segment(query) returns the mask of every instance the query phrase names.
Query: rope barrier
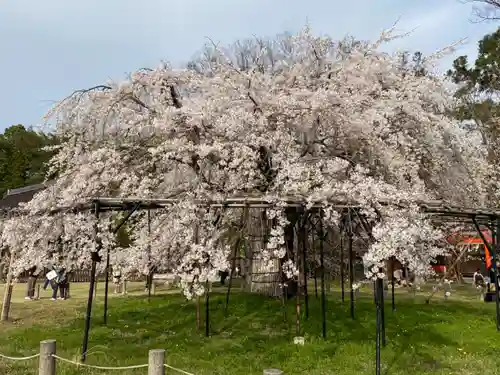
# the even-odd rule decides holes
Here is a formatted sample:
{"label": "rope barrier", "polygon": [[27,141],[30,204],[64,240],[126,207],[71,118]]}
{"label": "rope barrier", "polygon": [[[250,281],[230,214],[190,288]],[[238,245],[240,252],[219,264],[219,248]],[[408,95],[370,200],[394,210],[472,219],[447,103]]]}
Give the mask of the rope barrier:
{"label": "rope barrier", "polygon": [[[52,357],[60,361],[67,363],[72,364],[78,367],[82,367],[101,370],[127,370],[134,369],[147,368],[149,364],[136,365],[117,367],[102,366],[92,365],[85,364],[68,359],[56,355],[52,355]],[[0,358],[15,361],[22,361],[34,359],[40,357],[40,354],[36,354],[31,356],[23,357],[13,357],[0,354]],[[165,363],[165,367],[185,375],[194,375],[194,374],[172,366]]]}
{"label": "rope barrier", "polygon": [[193,374],[180,369],[174,367],[169,365],[165,364],[165,367],[178,372],[181,373],[185,374],[186,375],[195,375]]}
{"label": "rope barrier", "polygon": [[56,355],[51,355],[55,358],[63,362],[69,363],[74,365],[78,367],[83,367],[102,370],[127,370],[132,369],[147,368],[148,364],[118,367],[114,367],[98,366],[85,364],[70,360]]}
{"label": "rope barrier", "polygon": [[14,361],[21,361],[28,360],[32,359],[37,358],[41,355],[40,354],[36,354],[31,356],[23,357],[12,357],[1,354],[0,353],[0,358],[6,359]]}

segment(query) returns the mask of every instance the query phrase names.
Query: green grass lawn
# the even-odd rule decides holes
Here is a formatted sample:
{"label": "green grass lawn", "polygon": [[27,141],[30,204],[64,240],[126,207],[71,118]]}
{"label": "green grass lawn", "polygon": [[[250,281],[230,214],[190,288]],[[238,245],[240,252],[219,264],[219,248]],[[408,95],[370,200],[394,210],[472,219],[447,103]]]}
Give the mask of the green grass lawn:
{"label": "green grass lawn", "polygon": [[[90,337],[88,363],[104,366],[120,366],[147,363],[148,350],[162,348],[167,349],[167,363],[197,375],[206,374],[248,375],[259,374],[266,368],[279,368],[287,374],[340,374],[353,375],[374,374],[375,350],[375,311],[371,295],[360,296],[356,302],[356,320],[350,320],[348,300],[342,305],[338,292],[328,295],[327,316],[328,337],[325,341],[321,336],[321,303],[314,296],[310,296],[310,318],[302,321],[302,331],[305,338],[305,346],[293,345],[295,333],[295,301],[289,301],[287,307],[287,323],[283,322],[280,302],[263,297],[238,293],[232,294],[228,317],[224,316],[224,293],[215,293],[210,297],[211,337],[206,338],[203,331],[196,330],[195,304],[184,300],[180,295],[163,293],[153,296],[149,302],[140,284],[135,287],[136,292],[126,296],[113,296],[110,300],[110,311],[107,328],[102,325],[102,295],[98,294],[93,315],[94,320]],[[429,305],[425,304],[422,296],[413,297],[401,290],[397,291],[397,312],[391,312],[390,301],[386,301],[387,346],[382,350],[383,374],[454,374],[459,375],[472,374],[497,375],[500,371],[500,333],[496,332],[494,320],[495,305],[479,302],[476,295],[470,295],[464,290],[453,294],[452,299],[445,301],[438,296]],[[0,353],[15,356],[31,355],[38,352],[40,340],[57,339],[58,355],[75,360],[79,360],[85,307],[85,285],[74,284],[72,288],[73,299],[66,301],[23,301],[22,296],[22,285],[15,295],[10,322],[0,325]],[[24,375],[37,374],[37,360],[22,362],[12,362],[0,359],[0,375]],[[108,371],[89,370],[58,362],[57,375],[95,374],[145,374],[148,370]]]}

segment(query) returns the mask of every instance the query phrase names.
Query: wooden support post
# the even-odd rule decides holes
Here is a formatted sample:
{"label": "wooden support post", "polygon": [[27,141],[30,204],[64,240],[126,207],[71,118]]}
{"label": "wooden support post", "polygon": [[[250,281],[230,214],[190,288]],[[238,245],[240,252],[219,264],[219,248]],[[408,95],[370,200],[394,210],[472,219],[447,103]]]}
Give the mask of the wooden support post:
{"label": "wooden support post", "polygon": [[162,349],[149,350],[148,371],[148,375],[165,375],[165,351],[166,350]]}
{"label": "wooden support post", "polygon": [[41,342],[40,341],[40,346],[39,369],[39,375],[56,375],[56,359],[54,356],[56,353],[56,340],[46,340]]}
{"label": "wooden support post", "polygon": [[123,280],[121,292],[122,292],[122,295],[126,295],[127,293],[127,280]]}
{"label": "wooden support post", "polygon": [[438,283],[436,288],[433,289],[433,290],[427,298],[425,303],[429,304],[430,300],[440,288],[444,280],[448,278],[454,265],[459,262],[462,257],[467,253],[468,248],[466,247],[465,246],[458,256],[455,261],[452,265],[452,267],[448,268],[444,275],[441,278]]}

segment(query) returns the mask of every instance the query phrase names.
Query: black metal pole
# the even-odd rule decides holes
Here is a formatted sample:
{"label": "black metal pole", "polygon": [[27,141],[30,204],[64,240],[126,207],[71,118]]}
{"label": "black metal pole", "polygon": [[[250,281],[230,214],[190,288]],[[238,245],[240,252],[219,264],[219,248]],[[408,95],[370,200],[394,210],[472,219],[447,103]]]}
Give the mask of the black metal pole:
{"label": "black metal pole", "polygon": [[341,298],[342,302],[345,302],[345,277],[344,256],[344,234],[342,229],[340,239],[340,260],[341,268],[340,266],[341,282]]}
{"label": "black metal pole", "polygon": [[232,255],[231,264],[231,271],[229,277],[228,288],[226,294],[225,315],[227,316],[228,312],[228,308],[230,299],[230,291],[231,293],[233,279],[236,267],[236,261],[237,251],[239,247],[241,241],[241,237],[239,237],[235,243]]}
{"label": "black metal pole", "polygon": [[394,312],[396,311],[395,302],[395,283],[394,270],[395,260],[393,257],[391,264],[392,262],[391,269],[391,274],[392,272],[391,279],[391,287],[392,297],[391,295],[392,303],[392,311]]}
{"label": "black metal pole", "polygon": [[149,208],[148,207],[147,213],[148,235],[148,264],[149,272],[147,280],[148,286],[148,301],[150,300],[152,291],[153,275],[153,268],[151,265],[151,212]]}
{"label": "black metal pole", "polygon": [[380,293],[380,305],[381,323],[382,339],[381,337],[382,342],[382,346],[386,347],[386,341],[385,312],[384,290],[384,284],[383,279],[379,279],[381,280],[381,285],[379,293]]}
{"label": "black metal pole", "polygon": [[324,255],[324,239],[325,241],[323,222],[323,210],[320,210],[320,222],[319,220],[320,225],[319,229],[320,239],[320,256],[321,278],[321,292],[322,314],[322,330],[323,338],[326,338],[326,305],[325,282],[325,278]]}
{"label": "black metal pole", "polygon": [[500,233],[500,218],[496,217],[496,230],[497,236],[495,245],[494,250],[491,254],[492,258],[492,264],[494,276],[495,289],[496,313],[496,319],[497,331],[500,331],[500,300],[498,280],[497,257],[497,251],[500,251],[500,242],[498,238],[498,234]]}
{"label": "black metal pole", "polygon": [[140,207],[141,203],[139,202],[140,203],[136,203],[135,205],[120,222],[113,230],[113,233],[116,234],[121,228],[129,219],[138,208]]}
{"label": "black metal pole", "polygon": [[[90,281],[85,321],[83,341],[82,345],[81,362],[85,362],[87,354],[89,336],[91,320],[93,298],[94,296],[94,290],[96,275],[96,269],[97,259],[93,256],[92,261],[90,276]],[[97,221],[99,220],[100,208],[100,204],[98,201],[94,203],[95,216]],[[97,237],[98,226],[96,224],[96,233],[97,249],[99,252],[100,246],[100,242]]]}
{"label": "black metal pole", "polygon": [[108,247],[106,254],[105,276],[105,283],[104,300],[104,304],[103,321],[104,325],[107,325],[107,321],[108,301],[109,279],[110,258],[110,252]]}
{"label": "black metal pole", "polygon": [[[499,290],[498,281],[497,268],[496,261],[497,263],[496,254],[496,249],[500,250],[500,246],[499,241],[494,241],[497,243],[493,247],[486,239],[484,235],[480,229],[479,225],[474,216],[473,218],[473,222],[484,244],[487,248],[492,258],[493,280],[495,288],[496,318],[496,323],[497,331],[500,331],[500,311]],[[500,232],[500,221],[498,217],[495,217],[497,232]],[[494,236],[493,234],[494,230],[492,227],[492,240]]]}
{"label": "black metal pole", "polygon": [[314,283],[315,293],[315,297],[318,298],[318,291],[317,274],[317,270],[315,267],[314,272]]}
{"label": "black metal pole", "polygon": [[[489,228],[491,231],[491,248],[495,251],[496,248],[497,236],[495,223],[492,222]],[[490,253],[492,263],[492,267],[488,270],[489,274],[493,277],[490,278],[490,285],[488,285],[488,292],[490,291],[491,285],[492,283],[494,286],[494,275],[491,274],[494,273],[493,266],[493,262],[495,258],[494,255],[494,251]]]}
{"label": "black metal pole", "polygon": [[354,312],[354,299],[353,280],[354,276],[353,263],[353,238],[352,221],[351,212],[349,208],[347,220],[348,219],[347,231],[348,239],[349,273],[349,277],[350,299],[350,314],[352,319],[356,318],[355,317]]}
{"label": "black metal pole", "polygon": [[380,375],[381,373],[381,315],[381,310],[380,291],[383,287],[380,286],[381,279],[377,279],[375,282],[375,291],[376,313],[376,375]]}
{"label": "black metal pole", "polygon": [[316,225],[314,225],[313,229],[311,232],[311,246],[313,251],[314,257],[314,266],[313,270],[314,274],[314,283],[315,293],[315,297],[318,298],[318,289],[317,274],[316,257],[315,237],[314,234],[316,229]]}
{"label": "black metal pole", "polygon": [[281,298],[282,314],[283,322],[286,323],[287,319],[286,303],[287,295],[287,289],[286,282],[283,270],[283,264],[282,260],[279,260],[279,278],[281,285]]}
{"label": "black metal pole", "polygon": [[207,280],[205,286],[206,290],[205,299],[205,336],[208,337],[209,337],[210,330],[209,309],[209,283]]}
{"label": "black metal pole", "polygon": [[305,312],[305,316],[307,320],[309,317],[309,305],[308,292],[308,288],[307,281],[308,283],[307,270],[307,237],[306,224],[307,222],[306,217],[308,214],[307,212],[303,212],[304,217],[302,221],[302,227],[300,228],[301,232],[301,243],[302,252],[303,274],[304,292]]}
{"label": "black metal pole", "polygon": [[[103,324],[107,326],[108,299],[109,295],[109,285],[110,263],[110,252],[108,247],[106,254],[105,277],[104,305],[103,318]],[[125,218],[124,217],[114,230],[113,228],[113,233],[117,233],[122,226],[126,223],[131,216],[139,207],[141,203],[137,203],[134,207],[127,215]],[[99,204],[98,202],[95,204]]]}

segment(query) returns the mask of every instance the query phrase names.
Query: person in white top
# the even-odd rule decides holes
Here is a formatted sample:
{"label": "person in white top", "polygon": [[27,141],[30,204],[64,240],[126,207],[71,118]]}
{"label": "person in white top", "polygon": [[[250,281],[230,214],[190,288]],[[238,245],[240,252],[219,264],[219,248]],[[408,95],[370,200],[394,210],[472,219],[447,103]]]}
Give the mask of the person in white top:
{"label": "person in white top", "polygon": [[479,268],[474,272],[473,277],[473,284],[476,288],[479,287],[484,287],[485,283],[485,281],[484,277],[481,273]]}

